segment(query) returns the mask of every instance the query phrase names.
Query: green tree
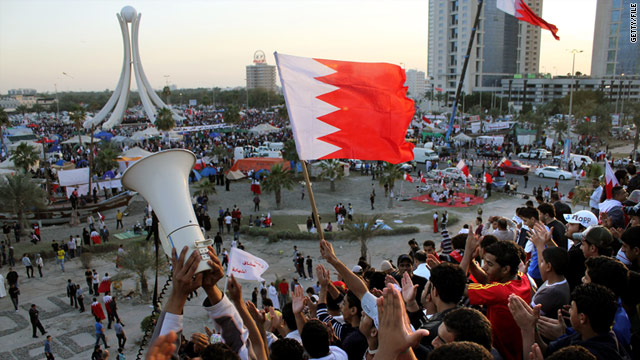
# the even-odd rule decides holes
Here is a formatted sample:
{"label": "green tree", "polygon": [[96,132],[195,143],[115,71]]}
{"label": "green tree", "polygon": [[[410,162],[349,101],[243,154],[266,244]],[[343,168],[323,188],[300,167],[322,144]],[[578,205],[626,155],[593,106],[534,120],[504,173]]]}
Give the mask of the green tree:
{"label": "green tree", "polygon": [[568,124],[566,120],[562,119],[553,124],[553,128],[556,133],[557,137],[557,142],[560,143],[564,138],[568,130]]}
{"label": "green tree", "polygon": [[170,104],[170,100],[171,92],[169,86],[165,86],[163,89],[162,94],[165,98],[165,100],[168,105]]}
{"label": "green tree", "polygon": [[104,143],[101,147],[101,149],[98,153],[95,160],[95,169],[99,174],[103,174],[107,171],[118,167],[117,159],[120,153],[120,149],[116,146],[109,143]]}
{"label": "green tree", "polygon": [[3,210],[7,210],[16,214],[18,221],[21,225],[22,232],[24,233],[24,229],[28,227],[25,221],[25,212],[46,207],[45,206],[46,193],[37,183],[33,182],[30,174],[24,174],[18,173],[14,175],[5,175],[5,181],[0,181],[0,206]]}
{"label": "green tree", "polygon": [[14,163],[17,168],[23,169],[24,173],[28,172],[29,168],[37,164],[39,160],[39,153],[34,146],[30,145],[26,143],[20,143],[13,153],[11,159]]}
{"label": "green tree", "polygon": [[368,250],[367,245],[367,241],[378,234],[381,231],[380,228],[373,228],[379,218],[378,214],[370,217],[362,217],[356,218],[354,222],[345,224],[345,230],[347,233],[347,238],[352,241],[359,241],[361,249],[361,257],[367,258],[367,254]]}
{"label": "green tree", "polygon": [[[404,172],[401,168],[399,164],[385,163],[383,169],[382,173],[379,178],[379,184],[383,186],[388,183],[389,190],[393,190],[396,180],[402,179]],[[393,208],[393,197],[389,196],[388,208]]]}
{"label": "green tree", "polygon": [[277,209],[280,209],[281,199],[281,193],[282,187],[289,190],[293,189],[294,181],[293,173],[288,169],[284,169],[281,164],[277,164],[272,167],[270,172],[268,176],[263,180],[262,185],[263,189],[267,192],[273,192],[275,195],[276,205]]}
{"label": "green tree", "polygon": [[194,194],[198,196],[202,196],[212,194],[216,194],[217,192],[215,188],[215,184],[211,182],[207,179],[205,178],[198,182],[193,186],[194,190]]}
{"label": "green tree", "polygon": [[545,116],[539,112],[533,113],[535,112],[525,112],[527,113],[522,113],[518,116],[518,120],[524,123],[529,124],[535,129],[536,133],[536,142],[541,138],[542,131],[547,123],[547,120]]}
{"label": "green tree", "polygon": [[[149,299],[149,290],[147,273],[153,270],[155,266],[155,252],[152,246],[146,243],[136,242],[132,246],[128,247],[124,253],[119,258],[118,263],[121,267],[119,272],[111,279],[117,281],[136,277],[141,291],[142,297],[147,300]],[[166,256],[159,257],[160,262],[159,267],[162,271],[166,272],[167,266]]]}
{"label": "green tree", "polygon": [[226,107],[224,114],[224,121],[225,123],[234,124],[239,123],[241,120],[238,108],[234,105],[230,105]]}
{"label": "green tree", "polygon": [[4,108],[0,107],[0,140],[3,150],[4,148],[4,142],[3,127],[5,126],[10,126],[10,122],[8,116],[9,115],[5,112]]}
{"label": "green tree", "polygon": [[335,180],[341,180],[344,174],[344,167],[342,163],[336,159],[330,159],[328,160],[324,160],[319,163],[321,170],[319,177],[321,179],[328,178],[330,182],[330,190],[335,193]]}
{"label": "green tree", "polygon": [[22,114],[23,118],[28,111],[29,110],[26,105],[20,105],[16,107],[15,111],[21,114]]}
{"label": "green tree", "polygon": [[38,120],[40,120],[40,113],[46,110],[44,108],[42,105],[36,103],[32,106],[31,111],[36,113]]}
{"label": "green tree", "polygon": [[81,129],[83,128],[83,124],[86,118],[86,111],[82,106],[76,105],[73,112],[70,113],[69,116],[70,119],[73,123],[74,128],[76,129],[76,133],[78,137],[78,144],[80,147],[82,143],[81,138]]}
{"label": "green tree", "polygon": [[164,107],[158,110],[156,119],[155,124],[156,128],[160,131],[168,132],[176,126],[176,123],[173,117],[173,114],[170,109]]}
{"label": "green tree", "polygon": [[294,139],[288,139],[284,144],[284,146],[282,152],[283,158],[288,161],[292,161],[296,162],[296,163],[300,161],[296,146]]}

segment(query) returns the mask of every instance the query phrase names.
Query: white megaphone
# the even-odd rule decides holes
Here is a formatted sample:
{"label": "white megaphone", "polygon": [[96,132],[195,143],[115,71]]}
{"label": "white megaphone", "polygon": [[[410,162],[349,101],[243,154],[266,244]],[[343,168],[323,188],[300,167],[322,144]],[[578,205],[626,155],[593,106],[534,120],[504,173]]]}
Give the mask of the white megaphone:
{"label": "white megaphone", "polygon": [[197,250],[201,257],[197,272],[205,271],[211,269],[207,263],[210,258],[208,254],[207,246],[211,244],[212,240],[206,240],[199,226],[191,201],[188,184],[189,174],[196,161],[196,157],[192,152],[182,149],[173,149],[152,154],[147,156],[130,166],[124,173],[121,180],[124,187],[136,191],[141,194],[153,209],[166,236],[161,236],[162,244],[166,254],[171,258],[171,249],[175,247],[178,255],[185,245],[189,247],[188,255]]}

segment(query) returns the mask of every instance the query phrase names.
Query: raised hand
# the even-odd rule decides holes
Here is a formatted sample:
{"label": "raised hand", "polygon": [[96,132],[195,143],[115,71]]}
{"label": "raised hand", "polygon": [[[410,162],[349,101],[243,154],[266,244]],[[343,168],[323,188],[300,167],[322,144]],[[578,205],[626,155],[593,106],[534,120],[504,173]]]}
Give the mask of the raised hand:
{"label": "raised hand", "polygon": [[540,317],[537,324],[539,333],[544,337],[550,339],[556,339],[566,333],[566,327],[562,312],[561,310],[558,310],[558,315],[556,319],[543,316]]}
{"label": "raised hand", "polygon": [[408,272],[404,272],[402,280],[402,296],[405,302],[405,303],[409,303],[415,300],[417,292],[418,284],[414,285]]}
{"label": "raised hand", "polygon": [[209,338],[211,337],[201,333],[193,333],[191,336],[190,340],[194,345],[194,350],[197,354],[209,345]]}
{"label": "raised hand", "polygon": [[437,256],[433,254],[429,254],[427,257],[427,265],[430,267],[428,268],[432,268],[440,264],[441,262],[440,260]]}
{"label": "raised hand", "polygon": [[520,297],[514,294],[510,294],[508,301],[508,307],[512,315],[514,320],[517,324],[523,331],[530,330],[534,329],[538,320],[540,316],[540,311],[541,305],[539,304],[532,308],[529,305],[529,304]]}
{"label": "raised hand", "polygon": [[467,239],[465,245],[465,254],[467,251],[471,254],[474,252],[477,247],[479,247],[480,241],[480,237],[476,236],[473,229],[473,224],[469,224],[468,234]]}
{"label": "raised hand", "polygon": [[529,231],[528,235],[528,239],[537,247],[543,247],[547,242],[551,241],[551,237],[553,229],[553,226],[548,232],[542,223],[536,223],[536,225]]}
{"label": "raised hand", "polygon": [[305,302],[308,298],[304,295],[304,292],[302,286],[298,285],[299,286],[295,286],[295,288],[293,292],[292,301],[292,309],[294,314],[303,312],[305,306]]}
{"label": "raised hand", "polygon": [[266,318],[264,310],[258,310],[255,305],[250,301],[246,301],[246,305],[249,312],[249,313],[258,327],[263,330],[266,319]]}
{"label": "raised hand", "polygon": [[326,260],[329,264],[334,264],[338,262],[339,261],[336,255],[335,254],[333,247],[329,242],[325,240],[321,240],[320,243],[320,251],[322,258]]}
{"label": "raised hand", "polygon": [[145,357],[146,360],[170,360],[172,356],[176,349],[175,343],[177,339],[177,335],[174,331],[170,331],[168,334],[158,337],[153,343],[149,349]]}
{"label": "raised hand", "polygon": [[230,300],[235,303],[238,303],[242,301],[242,288],[240,284],[238,282],[232,274],[228,281],[227,287],[229,294]]}
{"label": "raised hand", "polygon": [[224,269],[219,259],[215,254],[215,252],[212,246],[208,246],[208,252],[210,259],[207,263],[211,268],[211,270],[204,272],[203,275],[202,286],[205,290],[210,289],[217,284],[218,281],[224,277]]}
{"label": "raised hand", "polygon": [[185,260],[188,249],[186,245],[182,250],[178,258],[176,248],[172,248],[173,281],[173,290],[172,294],[184,296],[185,300],[187,296],[201,286],[202,278],[202,273],[195,274],[201,257],[195,251]]}
{"label": "raised hand", "polygon": [[329,271],[324,268],[325,267],[320,264],[316,266],[316,274],[319,282],[321,286],[326,287],[327,287],[330,282],[331,282],[330,275]]}

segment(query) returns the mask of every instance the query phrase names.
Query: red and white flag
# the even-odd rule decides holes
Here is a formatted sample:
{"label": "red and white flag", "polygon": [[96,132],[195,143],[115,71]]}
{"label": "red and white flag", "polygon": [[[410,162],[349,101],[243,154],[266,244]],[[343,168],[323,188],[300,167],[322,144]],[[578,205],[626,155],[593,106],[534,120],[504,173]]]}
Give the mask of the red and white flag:
{"label": "red and white flag", "polygon": [[427,182],[425,177],[421,174],[420,175],[420,182],[426,184]]}
{"label": "red and white flag", "polygon": [[579,176],[584,178],[586,175],[586,173],[584,169],[583,169],[580,174],[581,175]]}
{"label": "red and white flag", "polygon": [[499,166],[503,164],[505,166],[511,166],[512,164],[512,162],[506,158],[503,158],[500,163]]}
{"label": "red and white flag", "polygon": [[493,180],[493,178],[489,173],[485,172],[484,175],[484,179],[486,183],[491,184],[492,184]]}
{"label": "red and white flag", "polygon": [[423,115],[422,118],[422,120],[428,124],[431,124],[432,123],[430,119],[425,115]]}
{"label": "red and white flag", "polygon": [[404,180],[412,183],[413,181],[413,179],[408,172],[405,172],[404,176],[403,174],[403,178]]}
{"label": "red and white flag", "polygon": [[447,189],[446,185],[444,181],[444,179],[442,179],[440,185],[442,187],[445,189]]}
{"label": "red and white flag", "polygon": [[509,14],[514,16],[518,19],[550,31],[556,40],[561,40],[556,34],[558,30],[556,26],[547,22],[532,11],[523,0],[497,0],[496,5],[498,9]]}
{"label": "red and white flag", "polygon": [[385,63],[362,63],[300,57],[274,53],[296,144],[297,151],[301,160],[345,158],[367,160],[381,160],[396,164],[413,160],[413,144],[405,141],[406,130],[414,117],[414,102],[406,97],[407,89],[404,85],[406,77],[402,67]]}
{"label": "red and white flag", "polygon": [[610,166],[609,162],[605,160],[605,180],[606,198],[611,200],[612,196],[612,190],[614,186],[619,186],[619,184],[614,172]]}
{"label": "red and white flag", "polygon": [[468,177],[470,173],[468,168],[465,162],[461,159],[457,165],[456,164],[456,168],[460,170],[466,176],[464,177]]}
{"label": "red and white flag", "polygon": [[229,262],[227,272],[227,276],[233,275],[234,277],[246,280],[251,280],[264,281],[264,279],[260,276],[270,267],[266,261],[238,248],[232,247],[229,257]]}

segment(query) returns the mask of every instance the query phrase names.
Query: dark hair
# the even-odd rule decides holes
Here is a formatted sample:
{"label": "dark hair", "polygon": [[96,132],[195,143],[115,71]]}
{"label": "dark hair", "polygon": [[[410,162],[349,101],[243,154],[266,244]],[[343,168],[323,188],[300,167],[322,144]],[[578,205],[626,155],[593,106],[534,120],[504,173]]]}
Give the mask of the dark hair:
{"label": "dark hair", "polygon": [[493,357],[487,349],[475,343],[466,341],[454,342],[443,345],[430,352],[428,356],[428,360],[448,360],[452,359],[461,360],[493,360]]}
{"label": "dark hair", "polygon": [[610,329],[614,321],[615,314],[617,310],[617,302],[614,293],[602,285],[592,283],[578,285],[571,294],[571,300],[575,302],[578,312],[586,315],[589,319],[590,324],[593,331],[600,334],[607,333]]}
{"label": "dark hair", "polygon": [[631,249],[636,248],[640,248],[640,226],[629,227],[622,235],[621,238],[622,242],[628,245]]}
{"label": "dark hair", "polygon": [[[620,192],[624,191],[624,188],[621,186],[614,186],[612,189],[612,198],[615,198]],[[626,172],[625,173],[626,175]]]}
{"label": "dark hair", "polygon": [[239,356],[230,346],[225,343],[217,343],[213,344],[210,344],[198,354],[204,360],[240,360]]}
{"label": "dark hair", "polygon": [[497,220],[498,228],[501,229],[507,229],[507,220],[504,218],[500,218]]}
{"label": "dark hair", "polygon": [[418,262],[426,262],[427,258],[427,254],[422,250],[421,250],[414,252],[414,259]]}
{"label": "dark hair", "polygon": [[268,306],[273,307],[273,303],[271,299],[267,298],[264,298],[262,302],[263,307]]}
{"label": "dark hair", "polygon": [[454,338],[456,342],[461,341],[470,341],[480,345],[489,351],[492,346],[492,335],[491,324],[487,318],[480,311],[470,308],[457,308],[447,313],[444,318],[443,323],[449,331],[455,334]]}
{"label": "dark hair", "polygon": [[521,208],[520,215],[518,215],[522,218],[534,218],[537,220],[539,220],[539,215],[538,210],[534,208],[524,207],[525,208]]}
{"label": "dark hair", "polygon": [[309,356],[313,358],[320,358],[329,355],[329,334],[327,329],[321,321],[316,319],[312,319],[305,323],[301,335],[302,343]]}
{"label": "dark hair", "polygon": [[438,292],[439,297],[446,303],[458,303],[461,299],[464,293],[467,278],[462,269],[457,265],[448,262],[444,262],[431,269],[430,281]]}
{"label": "dark hair", "polygon": [[526,206],[529,207],[534,207],[533,201],[529,200],[528,199],[525,203]]}
{"label": "dark hair", "polygon": [[614,293],[617,297],[621,297],[627,289],[628,283],[628,274],[629,272],[626,266],[618,260],[604,256],[589,257],[585,263],[587,272],[590,278],[592,283],[603,285]]}
{"label": "dark hair", "polygon": [[634,176],[636,174],[637,170],[636,166],[633,164],[629,164],[626,166],[626,170],[629,175]]}
{"label": "dark hair", "polygon": [[476,219],[477,220],[481,223],[482,223],[482,217],[481,216],[477,216]]}
{"label": "dark hair", "polygon": [[283,338],[272,343],[270,349],[270,353],[269,360],[304,360],[304,349],[302,345],[296,340],[291,338]]}
{"label": "dark hair", "polygon": [[590,352],[582,346],[578,345],[573,345],[562,348],[545,359],[550,360],[597,360],[596,356]]}
{"label": "dark hair", "polygon": [[379,271],[375,271],[370,277],[369,282],[369,289],[377,289],[381,291],[386,287],[385,282],[386,274],[383,272]]}
{"label": "dark hair", "polygon": [[282,318],[289,329],[293,331],[293,330],[297,330],[297,326],[295,318],[295,315],[292,309],[292,304],[293,303],[289,302],[283,306],[281,310],[282,314]]}
{"label": "dark hair", "polygon": [[517,274],[518,268],[521,261],[520,256],[520,252],[517,245],[511,241],[498,241],[485,248],[485,252],[493,255],[496,257],[496,261],[501,267],[510,266],[510,274],[513,275]]}
{"label": "dark hair", "polygon": [[434,250],[436,246],[434,241],[430,240],[425,240],[423,243],[423,247],[428,246],[430,246],[434,248]]}
{"label": "dark hair", "polygon": [[343,300],[344,301],[345,299],[348,300],[349,308],[351,308],[355,307],[357,310],[357,315],[359,319],[362,315],[362,308],[360,299],[350,290],[349,290]]}
{"label": "dark hair", "polygon": [[[622,184],[622,182],[621,180],[627,177],[627,171],[623,169],[619,169],[621,170],[616,170],[614,174],[619,183]],[[615,187],[614,188],[615,190]]]}
{"label": "dark hair", "polygon": [[554,218],[556,217],[556,213],[555,208],[554,206],[548,203],[542,203],[544,204],[540,204],[537,209],[540,213],[548,215],[550,217]]}
{"label": "dark hair", "polygon": [[408,241],[408,245],[412,245],[413,244],[417,245],[417,240],[416,242],[415,238],[413,238]]}
{"label": "dark hair", "polygon": [[567,272],[569,268],[569,262],[568,253],[565,249],[558,247],[550,247],[543,250],[542,256],[545,262],[549,263],[552,267],[554,272],[558,275],[564,276]]}
{"label": "dark hair", "polygon": [[465,249],[466,239],[467,241],[468,234],[458,234],[451,238],[451,242],[453,247],[453,249]]}
{"label": "dark hair", "polygon": [[339,294],[337,298],[334,299],[329,293],[326,298],[327,309],[333,311],[337,311],[341,310],[339,305],[342,300],[344,296],[344,295],[340,289],[338,289]]}
{"label": "dark hair", "polygon": [[494,243],[499,241],[496,236],[490,234],[488,235],[484,235],[480,243],[480,247],[484,249],[485,249],[490,245]]}
{"label": "dark hair", "polygon": [[535,199],[537,199],[535,200],[541,203],[544,202],[544,198],[540,195],[536,195]]}

